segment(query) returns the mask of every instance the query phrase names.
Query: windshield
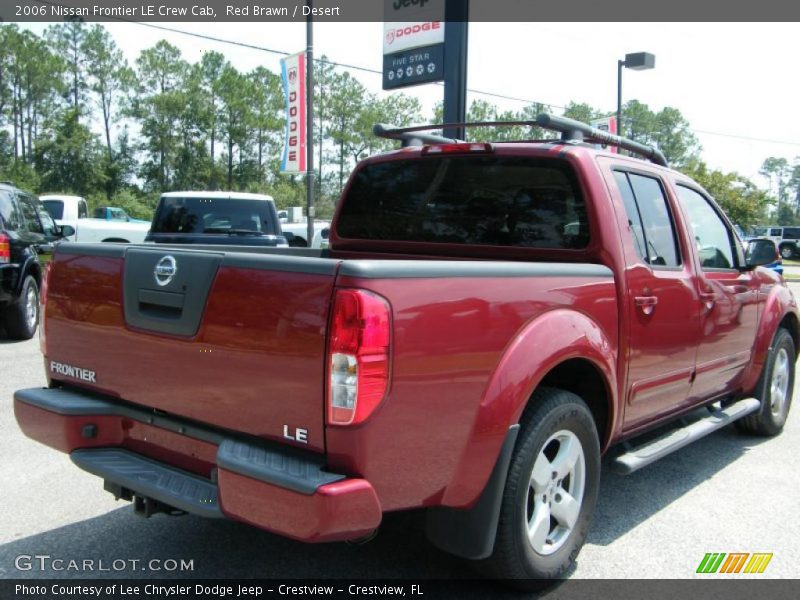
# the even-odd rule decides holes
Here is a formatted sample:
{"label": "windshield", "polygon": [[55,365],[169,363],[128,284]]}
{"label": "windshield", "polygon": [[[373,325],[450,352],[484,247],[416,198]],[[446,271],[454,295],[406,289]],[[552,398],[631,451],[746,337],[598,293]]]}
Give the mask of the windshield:
{"label": "windshield", "polygon": [[41,200],[42,203],[49,214],[53,219],[60,220],[63,218],[63,213],[64,205],[63,201],[59,200]]}
{"label": "windshield", "polygon": [[161,199],[152,227],[152,233],[233,234],[278,235],[272,202],[268,200],[261,201],[247,199],[183,197],[166,197]]}
{"label": "windshield", "polygon": [[358,172],[344,201],[336,230],[341,238],[506,246],[555,249],[580,249],[588,245],[589,233],[585,203],[572,170],[565,162],[517,157],[459,156],[396,161],[368,165]]}

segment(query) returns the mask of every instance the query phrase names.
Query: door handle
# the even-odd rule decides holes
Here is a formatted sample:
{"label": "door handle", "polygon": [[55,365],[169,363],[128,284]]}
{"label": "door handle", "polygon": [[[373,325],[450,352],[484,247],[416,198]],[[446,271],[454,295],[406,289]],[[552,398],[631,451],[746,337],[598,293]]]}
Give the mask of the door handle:
{"label": "door handle", "polygon": [[643,314],[648,315],[652,314],[658,302],[658,296],[635,296],[635,303],[638,308],[639,307]]}
{"label": "door handle", "polygon": [[713,292],[701,292],[700,295],[701,300],[705,303],[705,308],[709,311],[713,309],[715,305],[717,298],[717,294]]}

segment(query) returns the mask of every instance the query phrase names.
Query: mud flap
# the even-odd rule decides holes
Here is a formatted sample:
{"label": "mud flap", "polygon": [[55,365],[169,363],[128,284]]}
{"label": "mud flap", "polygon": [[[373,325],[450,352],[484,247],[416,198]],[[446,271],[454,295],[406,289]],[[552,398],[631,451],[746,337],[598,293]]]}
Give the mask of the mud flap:
{"label": "mud flap", "polygon": [[516,424],[509,428],[496,463],[488,482],[475,505],[470,509],[466,510],[442,507],[429,509],[426,516],[426,534],[430,542],[438,548],[454,555],[473,560],[488,558],[492,554],[498,524],[503,492],[512,455],[520,426]]}

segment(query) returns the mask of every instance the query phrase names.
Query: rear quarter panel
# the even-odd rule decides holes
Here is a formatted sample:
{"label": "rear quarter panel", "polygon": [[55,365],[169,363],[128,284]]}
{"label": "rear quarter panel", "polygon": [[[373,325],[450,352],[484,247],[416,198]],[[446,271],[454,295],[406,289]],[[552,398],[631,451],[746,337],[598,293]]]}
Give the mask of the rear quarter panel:
{"label": "rear quarter panel", "polygon": [[393,314],[392,379],[386,399],[366,423],[356,428],[327,427],[326,441],[331,468],[357,474],[371,481],[385,510],[435,505],[464,506],[474,501],[488,478],[509,425],[515,423],[537,383],[551,367],[573,356],[591,357],[609,380],[611,391],[615,388],[618,320],[615,283],[609,268],[593,266],[606,274],[599,276],[559,276],[570,265],[548,264],[539,266],[551,272],[532,277],[453,277],[380,279],[340,276],[337,285],[365,288],[390,299]]}

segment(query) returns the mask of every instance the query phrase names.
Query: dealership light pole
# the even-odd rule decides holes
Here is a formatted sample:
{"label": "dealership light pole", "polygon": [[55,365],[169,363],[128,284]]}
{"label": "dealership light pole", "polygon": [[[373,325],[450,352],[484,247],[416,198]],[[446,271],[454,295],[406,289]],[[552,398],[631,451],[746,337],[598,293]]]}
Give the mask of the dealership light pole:
{"label": "dealership light pole", "polygon": [[617,135],[623,136],[622,123],[622,73],[623,67],[633,70],[646,70],[655,68],[655,55],[644,52],[626,54],[625,60],[618,60],[617,110]]}
{"label": "dealership light pole", "polygon": [[[310,9],[306,26],[307,39],[306,58],[306,65],[307,69],[306,76],[307,130],[306,141],[307,162],[306,169],[307,201],[307,247],[311,247],[315,232],[314,225],[315,208],[314,203],[314,191],[315,177],[313,160],[314,156],[313,151],[313,89],[314,83],[313,72],[314,68],[313,57],[313,24]],[[312,0],[307,0],[307,7],[312,8]]]}

